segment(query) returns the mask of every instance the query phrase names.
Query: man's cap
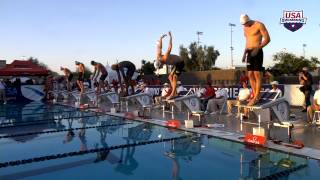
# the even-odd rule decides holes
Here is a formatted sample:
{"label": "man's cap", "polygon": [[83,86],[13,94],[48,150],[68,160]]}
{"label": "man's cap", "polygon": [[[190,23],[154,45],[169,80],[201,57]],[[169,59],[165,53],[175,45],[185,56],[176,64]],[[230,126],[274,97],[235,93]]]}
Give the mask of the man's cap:
{"label": "man's cap", "polygon": [[278,81],[275,81],[271,82],[271,85],[279,85],[279,82]]}

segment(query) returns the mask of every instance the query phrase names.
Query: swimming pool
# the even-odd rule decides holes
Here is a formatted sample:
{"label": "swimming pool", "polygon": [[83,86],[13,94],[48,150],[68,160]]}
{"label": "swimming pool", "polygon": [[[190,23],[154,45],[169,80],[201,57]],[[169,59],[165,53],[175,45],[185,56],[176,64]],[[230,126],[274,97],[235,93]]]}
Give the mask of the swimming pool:
{"label": "swimming pool", "polygon": [[270,178],[299,179],[320,179],[320,162],[283,153],[261,148],[256,148],[233,142],[215,138],[167,128],[146,123],[124,120],[126,119],[86,111],[82,111],[69,107],[57,105],[49,105],[38,103],[24,105],[9,105],[0,107],[0,179],[15,179],[19,178],[30,179],[87,179],[91,178],[98,179],[222,179],[247,179]]}

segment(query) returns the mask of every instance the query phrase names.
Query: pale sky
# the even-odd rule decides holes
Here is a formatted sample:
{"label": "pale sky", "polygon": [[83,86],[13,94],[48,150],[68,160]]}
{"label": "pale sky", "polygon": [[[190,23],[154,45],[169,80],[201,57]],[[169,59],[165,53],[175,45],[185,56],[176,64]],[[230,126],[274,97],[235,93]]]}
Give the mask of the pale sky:
{"label": "pale sky", "polygon": [[[58,71],[59,66],[65,66],[75,70],[74,60],[83,61],[88,67],[91,60],[109,64],[124,60],[129,60],[135,63],[139,69],[142,59],[151,60],[155,59],[155,43],[161,33],[172,31],[174,44],[173,53],[178,54],[180,44],[187,46],[193,41],[197,40],[196,31],[202,31],[201,42],[206,45],[212,45],[221,52],[215,64],[219,67],[225,67],[230,66],[230,31],[229,22],[236,24],[233,34],[235,64],[240,64],[244,45],[243,29],[239,22],[239,14],[246,13],[253,19],[263,22],[269,31],[271,42],[264,50],[265,57],[264,66],[272,65],[272,55],[286,48],[287,52],[292,52],[298,55],[303,55],[302,44],[306,44],[306,57],[314,56],[320,57],[319,49],[320,35],[320,10],[320,1],[316,0],[303,1],[299,0],[271,0],[265,1],[255,0],[130,0],[0,0],[0,59],[6,59],[8,64],[13,60],[32,56],[49,65],[51,69]],[[303,10],[308,22],[300,30],[293,32],[287,31],[279,21],[284,10]]]}

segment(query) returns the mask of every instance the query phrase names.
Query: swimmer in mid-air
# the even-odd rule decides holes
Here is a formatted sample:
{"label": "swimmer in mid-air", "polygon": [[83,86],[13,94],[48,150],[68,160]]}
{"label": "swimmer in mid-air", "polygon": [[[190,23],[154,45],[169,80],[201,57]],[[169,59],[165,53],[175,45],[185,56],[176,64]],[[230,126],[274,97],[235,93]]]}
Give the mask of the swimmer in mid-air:
{"label": "swimmer in mid-air", "polygon": [[183,70],[185,65],[183,60],[177,55],[171,54],[172,46],[172,35],[170,31],[168,32],[169,40],[169,44],[167,50],[163,55],[162,50],[162,41],[165,36],[168,36],[165,34],[160,36],[160,38],[157,43],[157,47],[156,58],[155,64],[154,64],[156,69],[159,69],[162,65],[166,64],[167,65],[171,65],[172,67],[171,71],[168,77],[169,80],[172,88],[172,92],[171,93],[167,98],[168,99],[175,98],[173,97],[177,96],[177,89],[176,91],[177,84],[177,80]]}

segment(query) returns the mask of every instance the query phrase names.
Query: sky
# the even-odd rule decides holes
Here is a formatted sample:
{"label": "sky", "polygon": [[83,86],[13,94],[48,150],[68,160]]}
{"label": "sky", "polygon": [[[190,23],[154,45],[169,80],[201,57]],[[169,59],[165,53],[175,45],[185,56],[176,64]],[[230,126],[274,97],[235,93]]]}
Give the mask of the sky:
{"label": "sky", "polygon": [[[91,59],[106,64],[111,64],[117,61],[128,60],[133,62],[140,68],[142,58],[150,61],[155,59],[155,44],[160,35],[172,30],[173,38],[173,54],[178,54],[180,45],[188,46],[192,42],[197,40],[196,31],[204,32],[200,39],[202,45],[213,46],[221,53],[216,62],[216,66],[225,68],[231,65],[230,54],[230,30],[229,23],[237,24],[233,31],[234,64],[242,66],[241,60],[245,42],[243,34],[243,28],[239,22],[239,15],[245,13],[253,19],[264,23],[270,34],[271,42],[264,49],[264,66],[272,65],[272,55],[283,50],[294,53],[299,56],[303,54],[302,44],[306,44],[306,57],[315,56],[320,58],[319,44],[320,40],[320,0],[268,0],[264,1],[258,0],[0,0],[0,59],[5,60],[9,63],[14,60],[32,56],[47,64],[52,70],[59,71],[59,66],[65,66],[75,71],[74,61],[79,60],[89,67]],[[303,10],[307,22],[301,29],[295,32],[287,31],[280,22],[284,10]],[[166,40],[164,48],[168,45]]]}

